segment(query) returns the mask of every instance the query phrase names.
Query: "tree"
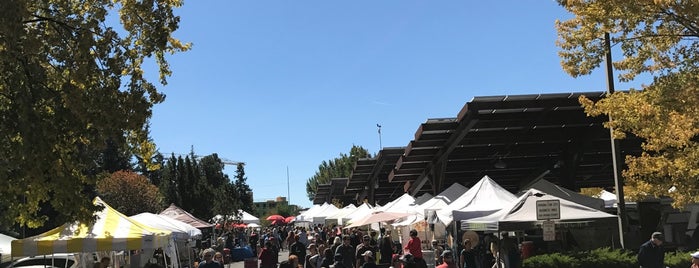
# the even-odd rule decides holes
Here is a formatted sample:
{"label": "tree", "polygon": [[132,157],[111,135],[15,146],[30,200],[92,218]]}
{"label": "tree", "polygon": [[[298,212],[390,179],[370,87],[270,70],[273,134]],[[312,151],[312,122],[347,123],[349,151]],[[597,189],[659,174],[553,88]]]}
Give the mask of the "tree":
{"label": "tree", "polygon": [[612,120],[606,126],[614,128],[614,137],[620,139],[632,134],[643,139],[641,156],[626,156],[625,162],[627,166],[623,173],[630,190],[629,195],[638,198],[648,195],[673,197],[676,208],[699,200],[699,89],[699,5],[692,1],[650,0],[628,1],[582,0],[559,0],[559,4],[576,16],[571,19],[557,24],[563,69],[572,76],[587,75],[605,60],[604,33],[610,33],[612,44],[619,45],[623,58],[613,62],[614,68],[621,71],[618,78],[622,81],[631,81],[641,74],[648,74],[654,77],[652,83],[638,90],[632,89],[628,92],[617,92],[595,103],[585,98],[579,99],[589,116],[609,115]]}
{"label": "tree", "polygon": [[101,179],[97,184],[97,191],[103,200],[118,211],[126,215],[134,215],[145,212],[157,213],[163,209],[163,198],[159,191],[158,187],[150,183],[146,177],[131,171],[118,171]]}
{"label": "tree", "polygon": [[252,190],[246,182],[247,178],[245,176],[244,163],[238,163],[236,167],[235,175],[234,188],[239,201],[239,208],[245,211],[253,211],[253,201]]}
{"label": "tree", "polygon": [[319,169],[314,175],[314,176],[308,179],[306,185],[307,197],[312,201],[316,195],[318,185],[329,183],[332,178],[344,178],[349,177],[357,160],[361,158],[370,158],[371,156],[366,149],[360,146],[353,145],[350,151],[349,155],[344,154],[340,154],[340,157],[327,161],[323,161],[319,167]]}
{"label": "tree", "polygon": [[[164,55],[187,50],[189,45],[183,44],[172,36],[179,23],[179,17],[173,14],[173,9],[183,4],[177,0],[168,1],[28,0],[0,1],[0,130],[0,205],[0,221],[5,224],[15,223],[31,227],[40,226],[48,219],[37,212],[44,203],[68,218],[89,221],[97,208],[91,203],[97,176],[86,172],[94,169],[99,152],[105,148],[108,138],[126,137],[137,150],[145,138],[144,127],[151,114],[152,106],[163,101],[164,97],[152,83],[147,80],[141,67],[146,60],[154,60],[159,67],[160,83],[166,85],[166,77],[171,74]],[[107,17],[119,19],[120,25],[109,25]]]}

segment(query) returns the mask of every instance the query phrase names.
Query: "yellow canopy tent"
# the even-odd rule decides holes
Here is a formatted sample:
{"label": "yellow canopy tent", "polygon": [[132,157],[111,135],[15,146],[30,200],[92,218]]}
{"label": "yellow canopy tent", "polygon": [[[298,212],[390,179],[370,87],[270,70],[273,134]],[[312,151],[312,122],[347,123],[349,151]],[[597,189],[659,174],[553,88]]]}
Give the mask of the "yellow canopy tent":
{"label": "yellow canopy tent", "polygon": [[89,225],[78,222],[68,223],[39,235],[23,239],[13,240],[11,244],[12,256],[24,256],[45,255],[57,253],[68,253],[114,251],[143,249],[166,248],[172,232],[146,226],[122,214],[108,205],[97,196],[92,202],[97,205],[102,205],[104,209],[95,213],[96,223]]}

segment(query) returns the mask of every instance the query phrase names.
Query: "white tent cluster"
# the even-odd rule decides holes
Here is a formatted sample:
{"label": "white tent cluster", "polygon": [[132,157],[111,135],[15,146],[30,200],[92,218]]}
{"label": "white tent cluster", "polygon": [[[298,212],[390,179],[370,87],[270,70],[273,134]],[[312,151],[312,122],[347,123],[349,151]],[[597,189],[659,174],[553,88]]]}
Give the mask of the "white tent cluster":
{"label": "white tent cluster", "polygon": [[384,223],[393,228],[410,227],[432,225],[437,233],[451,224],[463,230],[479,230],[483,231],[512,230],[516,228],[529,228],[541,223],[537,218],[536,200],[558,200],[560,204],[560,219],[555,220],[559,223],[615,220],[617,216],[600,211],[605,207],[605,201],[601,199],[585,196],[564,188],[542,179],[531,185],[529,189],[520,193],[519,197],[509,192],[487,176],[483,178],[470,188],[454,183],[436,196],[426,195],[414,198],[407,193],[380,207],[372,207],[365,203],[358,207],[350,205],[340,209],[331,204],[316,205],[298,216],[296,220],[317,223],[326,223],[323,221],[335,221],[346,228],[361,226],[369,226],[373,229],[378,229],[378,223]]}

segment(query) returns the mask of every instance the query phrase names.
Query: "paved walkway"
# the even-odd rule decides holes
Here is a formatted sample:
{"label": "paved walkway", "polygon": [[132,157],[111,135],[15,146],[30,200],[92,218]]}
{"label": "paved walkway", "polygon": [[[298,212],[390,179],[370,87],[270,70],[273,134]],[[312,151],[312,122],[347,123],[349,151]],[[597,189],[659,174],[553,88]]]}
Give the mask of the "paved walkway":
{"label": "paved walkway", "polygon": [[[225,265],[225,268],[246,268],[245,265],[245,261],[240,261],[236,262],[232,262],[228,264]],[[285,251],[281,251],[279,254],[279,259],[278,259],[280,262],[288,259],[288,255],[289,251],[287,250]],[[257,265],[256,267],[259,267],[259,259]],[[250,268],[252,267],[247,267]]]}

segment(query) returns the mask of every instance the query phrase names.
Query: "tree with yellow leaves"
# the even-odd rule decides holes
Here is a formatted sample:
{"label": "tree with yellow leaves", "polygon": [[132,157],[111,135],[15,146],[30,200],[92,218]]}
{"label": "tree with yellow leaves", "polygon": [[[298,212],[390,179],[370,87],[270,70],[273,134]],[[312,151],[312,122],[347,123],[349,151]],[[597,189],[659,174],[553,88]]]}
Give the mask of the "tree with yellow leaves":
{"label": "tree with yellow leaves", "polygon": [[623,139],[628,133],[644,139],[642,155],[625,157],[627,167],[622,173],[630,190],[627,194],[634,199],[649,196],[671,196],[676,207],[699,201],[699,3],[687,0],[641,0],[631,1],[587,0],[558,0],[559,4],[576,16],[568,21],[556,21],[559,38],[558,43],[563,69],[572,76],[588,75],[605,60],[604,33],[610,33],[611,43],[623,53],[621,58],[613,62],[613,67],[620,72],[619,77],[620,81],[631,81],[641,74],[651,74],[654,78],[652,84],[625,92],[617,92],[595,103],[582,97],[581,102],[589,116],[609,115],[613,120],[606,125],[613,128],[615,138]]}
{"label": "tree with yellow leaves", "polygon": [[99,171],[96,159],[110,139],[127,141],[142,159],[149,159],[154,150],[153,144],[148,144],[147,124],[153,105],[163,101],[164,95],[144,76],[143,63],[152,59],[159,66],[160,82],[163,86],[171,73],[164,56],[189,49],[189,45],[182,43],[172,36],[179,23],[179,17],[173,14],[173,9],[182,4],[180,0],[140,1],[130,0],[12,0],[0,2],[0,134],[0,226],[15,224],[31,227],[41,227],[48,219],[39,209],[47,208],[58,213],[60,219],[90,221],[95,208],[91,203]]}

